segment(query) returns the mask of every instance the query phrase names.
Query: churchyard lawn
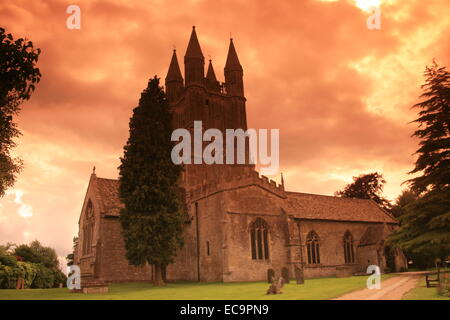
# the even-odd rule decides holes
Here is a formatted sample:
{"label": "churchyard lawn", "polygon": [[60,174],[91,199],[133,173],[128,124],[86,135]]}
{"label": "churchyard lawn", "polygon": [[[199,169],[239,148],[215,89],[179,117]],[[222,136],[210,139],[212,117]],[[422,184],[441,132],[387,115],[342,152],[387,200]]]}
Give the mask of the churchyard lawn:
{"label": "churchyard lawn", "polygon": [[[71,293],[67,288],[49,289],[0,290],[0,300],[82,300],[86,299],[93,300],[119,300],[123,299],[142,300],[244,300],[263,300],[267,299],[274,300],[310,300],[314,299],[321,300],[331,299],[346,293],[360,289],[365,287],[368,276],[356,276],[345,278],[327,278],[307,279],[304,285],[297,285],[294,280],[284,286],[282,294],[274,295],[266,295],[269,284],[265,282],[218,283],[184,283],[168,284],[163,287],[155,287],[150,283],[139,283],[113,284],[109,286],[109,294],[93,294]],[[393,275],[382,275],[382,281],[392,276]]]}
{"label": "churchyard lawn", "polygon": [[407,300],[446,300],[450,301],[450,297],[447,297],[439,295],[436,287],[427,288],[426,286],[425,277],[424,277],[419,280],[417,287],[413,289],[405,295],[404,299]]}

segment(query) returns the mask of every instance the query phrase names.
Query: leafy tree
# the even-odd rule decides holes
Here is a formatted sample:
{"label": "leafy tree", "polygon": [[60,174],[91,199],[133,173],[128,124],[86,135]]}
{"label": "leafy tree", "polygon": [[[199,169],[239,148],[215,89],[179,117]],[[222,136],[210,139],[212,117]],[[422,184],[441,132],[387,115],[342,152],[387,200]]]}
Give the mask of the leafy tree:
{"label": "leafy tree", "polygon": [[[5,248],[12,246],[8,244],[5,246],[0,246],[0,289],[7,289],[16,287],[18,279],[23,279],[26,288],[48,288],[57,287],[61,284],[65,285],[66,277],[60,270],[55,251],[50,248],[42,246],[37,240],[28,245],[19,245],[12,253]],[[21,261],[17,261],[16,256],[20,258]]]}
{"label": "leafy tree", "polygon": [[419,148],[416,152],[418,156],[414,170],[410,174],[422,174],[408,181],[413,191],[419,193],[419,198],[405,207],[405,213],[400,218],[401,227],[390,237],[389,241],[416,255],[429,256],[440,258],[450,253],[450,121],[450,74],[445,67],[441,67],[434,61],[430,67],[426,67],[425,73],[426,82],[422,87],[425,92],[421,95],[422,101],[412,107],[420,109],[419,116],[414,122],[420,125],[413,135],[420,139]]}
{"label": "leafy tree", "polygon": [[413,202],[417,200],[419,196],[418,195],[417,193],[409,189],[407,189],[402,191],[402,192],[397,198],[394,205],[393,205],[391,209],[391,213],[396,217],[398,217],[406,213],[406,206]]}
{"label": "leafy tree", "polygon": [[73,249],[72,253],[70,253],[66,256],[67,266],[70,266],[74,264],[74,254],[78,241],[78,237],[74,237],[73,240]]}
{"label": "leafy tree", "polygon": [[59,269],[59,264],[55,250],[49,247],[45,247],[41,245],[39,241],[35,240],[29,245],[24,244],[17,247],[14,252],[15,255],[21,257],[24,261],[41,264],[48,268],[55,269]]}
{"label": "leafy tree", "polygon": [[386,210],[390,210],[390,205],[389,201],[382,197],[383,186],[386,182],[383,178],[382,174],[376,173],[363,174],[357,177],[353,177],[353,183],[347,185],[343,190],[335,192],[335,195],[338,196],[350,198],[370,199],[374,201]]}
{"label": "leafy tree", "polygon": [[15,266],[17,265],[17,261],[16,257],[15,257],[8,252],[4,246],[0,246],[0,265],[11,266]]}
{"label": "leafy tree", "polygon": [[183,244],[182,237],[184,218],[182,201],[178,186],[178,182],[182,168],[171,161],[171,151],[173,146],[171,140],[171,115],[167,99],[163,90],[159,85],[159,78],[155,77],[149,80],[148,87],[142,92],[139,104],[133,111],[133,115],[130,121],[130,136],[124,148],[124,155],[121,159],[119,176],[120,184],[119,191],[120,199],[125,205],[120,217],[126,249],[126,257],[133,265],[144,265],[146,262],[155,266],[155,285],[163,285],[162,270],[166,265],[172,262],[177,251]]}
{"label": "leafy tree", "polygon": [[16,124],[13,120],[13,116],[17,115],[20,110],[20,105],[23,101],[28,100],[35,89],[35,84],[39,82],[41,77],[39,69],[35,67],[40,53],[40,49],[34,49],[32,42],[20,38],[14,41],[12,34],[6,32],[4,28],[0,28],[0,197],[4,195],[6,190],[14,184],[17,175],[20,171],[22,167],[22,161],[17,158],[12,158],[10,151],[16,145],[14,141],[20,134]]}
{"label": "leafy tree", "polygon": [[390,243],[398,245],[407,251],[415,254],[420,253],[431,255],[436,258],[441,258],[450,253],[450,188],[446,188],[444,191],[432,190],[404,207],[405,213],[399,217],[400,224],[400,228],[393,233],[389,239]]}

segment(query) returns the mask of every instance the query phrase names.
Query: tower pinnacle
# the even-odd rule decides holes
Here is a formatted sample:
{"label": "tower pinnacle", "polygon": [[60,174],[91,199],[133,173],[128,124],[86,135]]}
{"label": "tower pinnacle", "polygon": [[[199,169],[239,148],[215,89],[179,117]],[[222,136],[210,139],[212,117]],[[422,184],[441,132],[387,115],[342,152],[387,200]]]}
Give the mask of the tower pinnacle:
{"label": "tower pinnacle", "polygon": [[192,32],[184,58],[185,66],[185,82],[187,86],[193,83],[202,83],[204,76],[204,57],[200,47],[195,28],[195,26],[193,26]]}
{"label": "tower pinnacle", "polygon": [[206,78],[211,81],[217,81],[216,76],[212,65],[212,61],[210,58],[209,63],[209,64],[207,72]]}
{"label": "tower pinnacle", "polygon": [[177,56],[176,53],[176,49],[174,49],[173,52],[172,58],[170,64],[166,78],[166,83],[172,81],[183,81],[183,80],[178,62]]}
{"label": "tower pinnacle", "polygon": [[229,70],[232,71],[242,71],[243,69],[239,61],[234,44],[232,38],[230,38],[230,42],[228,54],[225,66],[225,71]]}
{"label": "tower pinnacle", "polygon": [[243,69],[239,61],[233,41],[233,39],[231,38],[226,62],[224,70],[225,78],[225,83],[227,94],[231,96],[244,97],[243,78]]}
{"label": "tower pinnacle", "polygon": [[183,89],[183,80],[178,62],[176,51],[174,48],[171,61],[169,67],[167,75],[165,79],[166,91],[169,101],[174,101],[178,99]]}

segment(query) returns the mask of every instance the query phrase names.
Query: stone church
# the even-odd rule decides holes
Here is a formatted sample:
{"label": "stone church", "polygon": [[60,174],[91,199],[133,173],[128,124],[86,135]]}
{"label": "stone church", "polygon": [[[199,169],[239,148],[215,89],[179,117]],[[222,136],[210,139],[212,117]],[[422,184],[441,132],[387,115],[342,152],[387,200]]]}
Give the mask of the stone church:
{"label": "stone church", "polygon": [[[165,267],[164,276],[168,281],[203,281],[210,282],[255,281],[267,279],[268,273],[293,277],[302,271],[306,278],[328,276],[347,276],[357,273],[365,273],[367,266],[374,264],[380,266],[380,270],[400,270],[406,268],[405,258],[400,251],[386,248],[384,244],[387,235],[397,227],[397,221],[373,201],[287,191],[282,180],[280,185],[258,173],[253,165],[221,165],[192,164],[185,165],[180,184],[184,191],[188,211],[185,222],[184,235],[185,245],[179,251],[174,263]],[[210,59],[205,77],[205,61],[194,27],[184,57],[184,80],[174,50],[165,81],[165,88],[173,114],[173,127],[192,129],[194,120],[201,120],[205,129],[211,128],[226,129],[247,129],[246,100],[244,93],[243,71],[233,41],[230,41],[224,72],[225,82],[221,83],[217,79]],[[97,177],[94,171],[91,175],[79,221],[79,237],[75,249],[75,264],[81,267],[82,278],[88,281],[122,282],[153,280],[153,268],[149,265],[138,267],[129,264],[126,258],[119,217],[122,206],[118,194],[118,180]]]}

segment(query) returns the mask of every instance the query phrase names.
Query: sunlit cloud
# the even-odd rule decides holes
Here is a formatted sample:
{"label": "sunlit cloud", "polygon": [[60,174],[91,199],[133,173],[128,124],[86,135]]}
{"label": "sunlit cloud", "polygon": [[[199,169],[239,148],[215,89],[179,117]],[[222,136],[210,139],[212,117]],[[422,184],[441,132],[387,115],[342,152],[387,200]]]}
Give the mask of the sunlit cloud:
{"label": "sunlit cloud", "polygon": [[33,215],[33,210],[32,206],[23,202],[22,198],[24,194],[23,190],[17,189],[13,190],[11,190],[7,191],[6,196],[11,195],[15,196],[13,202],[19,205],[18,212],[19,216],[26,218],[32,217]]}
{"label": "sunlit cloud", "polygon": [[380,6],[382,1],[380,0],[355,0],[355,3],[357,7],[365,11],[371,11],[369,10],[375,7],[379,7]]}
{"label": "sunlit cloud", "polygon": [[[13,0],[0,3],[0,22],[13,35],[31,39],[43,51],[38,63],[43,77],[31,99],[25,103],[17,120],[23,135],[13,153],[24,160],[25,166],[13,190],[0,200],[0,242],[24,243],[36,239],[55,248],[62,258],[72,249],[72,239],[78,232],[78,220],[92,167],[96,165],[98,177],[117,178],[117,169],[128,134],[128,121],[149,78],[156,74],[164,81],[174,44],[181,65],[192,25],[196,25],[199,39],[206,58],[211,55],[218,80],[222,81],[229,36],[231,30],[244,72],[248,127],[280,129],[280,166],[288,190],[332,195],[359,174],[378,171],[388,180],[383,194],[393,200],[401,191],[413,165],[417,141],[410,137],[415,127],[407,124],[418,115],[409,107],[418,100],[424,66],[434,58],[450,67],[450,53],[448,41],[450,14],[448,1],[394,1],[330,0],[273,2],[267,1],[132,1],[118,0],[78,1],[82,11],[82,30],[69,32],[65,25],[65,3],[55,0],[37,1]],[[373,5],[381,5],[382,30],[369,31],[366,22]]]}

